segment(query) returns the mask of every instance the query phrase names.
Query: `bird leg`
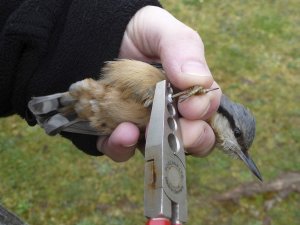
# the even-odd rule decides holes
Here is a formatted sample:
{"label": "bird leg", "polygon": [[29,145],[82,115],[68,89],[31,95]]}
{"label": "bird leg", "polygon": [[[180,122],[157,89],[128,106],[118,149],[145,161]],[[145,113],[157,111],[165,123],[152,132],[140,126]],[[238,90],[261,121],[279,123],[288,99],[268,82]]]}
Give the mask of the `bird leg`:
{"label": "bird leg", "polygon": [[196,95],[202,95],[207,93],[211,91],[213,91],[218,89],[220,88],[214,88],[206,89],[200,86],[196,85],[188,89],[177,93],[173,95],[172,94],[172,98],[180,97],[179,98],[179,102],[183,102],[184,101],[190,97]]}
{"label": "bird leg", "polygon": [[147,107],[145,108],[152,106],[153,101],[154,97],[155,89],[154,87],[152,88],[150,88],[144,93],[143,98],[144,103],[144,107]]}

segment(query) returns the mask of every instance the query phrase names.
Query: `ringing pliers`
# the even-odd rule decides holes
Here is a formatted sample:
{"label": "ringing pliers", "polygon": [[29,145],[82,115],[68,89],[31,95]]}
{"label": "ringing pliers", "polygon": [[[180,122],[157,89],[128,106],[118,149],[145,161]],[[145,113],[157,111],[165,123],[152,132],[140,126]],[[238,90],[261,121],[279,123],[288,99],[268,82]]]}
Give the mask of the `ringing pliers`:
{"label": "ringing pliers", "polygon": [[147,133],[145,152],[144,205],[144,215],[148,218],[147,225],[181,225],[187,221],[187,201],[186,178],[186,171],[185,152],[183,146],[177,111],[175,105],[175,101],[172,97],[173,91],[171,84],[165,80],[157,83],[153,102],[151,115]]}

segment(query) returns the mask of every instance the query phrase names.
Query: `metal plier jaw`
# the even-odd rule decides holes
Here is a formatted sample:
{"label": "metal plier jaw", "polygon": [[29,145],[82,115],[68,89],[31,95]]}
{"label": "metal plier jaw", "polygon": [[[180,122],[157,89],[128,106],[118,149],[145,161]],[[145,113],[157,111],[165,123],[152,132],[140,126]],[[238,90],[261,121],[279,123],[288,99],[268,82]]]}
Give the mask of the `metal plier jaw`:
{"label": "metal plier jaw", "polygon": [[180,225],[187,221],[187,208],[186,169],[185,155],[177,112],[172,96],[173,91],[169,82],[165,80],[157,83],[153,102],[151,115],[147,135],[145,151],[145,173],[144,214],[149,220],[146,225]]}

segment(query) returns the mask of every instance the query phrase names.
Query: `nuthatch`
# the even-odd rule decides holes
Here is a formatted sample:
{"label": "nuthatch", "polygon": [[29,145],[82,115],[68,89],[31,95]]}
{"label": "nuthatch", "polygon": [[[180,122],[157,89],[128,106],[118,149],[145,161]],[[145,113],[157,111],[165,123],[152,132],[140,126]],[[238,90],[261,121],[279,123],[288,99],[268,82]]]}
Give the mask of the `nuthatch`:
{"label": "nuthatch", "polygon": [[[34,98],[29,103],[29,107],[34,114],[36,114],[32,108],[33,101],[39,101],[39,108],[49,108],[53,109],[53,107],[46,104],[47,100],[55,98],[59,99],[56,110],[52,110],[68,117],[74,117],[74,115],[82,122],[88,122],[89,126],[101,135],[108,135],[115,129],[117,125],[125,121],[133,123],[142,130],[145,130],[150,117],[151,105],[153,100],[156,83],[166,78],[163,70],[146,63],[132,60],[120,60],[116,61],[107,62],[102,71],[102,78],[98,80],[86,79],[75,83],[71,85],[68,92],[41,97]],[[248,151],[253,141],[255,134],[255,120],[251,113],[243,106],[231,101],[223,94],[218,110],[208,121],[215,133],[216,137],[216,146],[224,152],[241,159],[248,167],[256,177],[262,180],[260,173],[254,162],[250,157]],[[173,95],[173,97],[179,96],[179,101],[184,100],[192,95],[203,94],[214,89],[204,89],[198,86],[196,86],[184,91]],[[80,130],[80,124],[74,129]],[[83,130],[88,128],[85,123]],[[48,114],[53,117],[53,111]]]}
{"label": "nuthatch", "polygon": [[257,167],[254,162],[249,155],[248,151],[254,139],[255,135],[255,120],[252,114],[243,105],[233,102],[227,97],[223,94],[221,98],[220,105],[217,111],[212,117],[209,122],[215,133],[217,139],[215,145],[225,153],[237,158],[240,158],[257,178],[262,181],[262,177]]}

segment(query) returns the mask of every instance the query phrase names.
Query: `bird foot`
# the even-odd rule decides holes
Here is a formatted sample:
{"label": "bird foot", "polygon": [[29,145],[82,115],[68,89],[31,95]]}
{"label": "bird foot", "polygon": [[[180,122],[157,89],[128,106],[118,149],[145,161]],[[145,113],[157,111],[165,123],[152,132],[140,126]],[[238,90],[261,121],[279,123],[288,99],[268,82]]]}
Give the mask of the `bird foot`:
{"label": "bird foot", "polygon": [[200,86],[194,86],[186,90],[177,93],[173,95],[172,94],[172,98],[180,97],[179,98],[178,102],[182,102],[184,101],[190,97],[196,95],[202,95],[207,93],[211,91],[213,91],[218,89],[220,88],[214,88],[206,89]]}

